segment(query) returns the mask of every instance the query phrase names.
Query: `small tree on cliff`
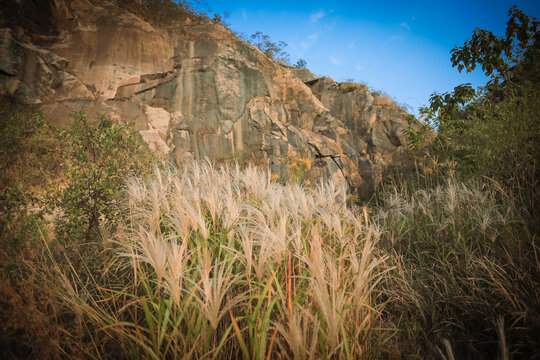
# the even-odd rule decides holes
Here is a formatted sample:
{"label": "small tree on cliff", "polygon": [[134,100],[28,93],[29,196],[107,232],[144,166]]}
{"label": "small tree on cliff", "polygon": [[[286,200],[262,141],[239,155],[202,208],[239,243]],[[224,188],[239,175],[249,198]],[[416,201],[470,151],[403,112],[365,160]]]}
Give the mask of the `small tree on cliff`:
{"label": "small tree on cliff", "polygon": [[293,66],[298,69],[305,69],[307,67],[307,63],[306,60],[302,59],[299,59]]}
{"label": "small tree on cliff", "polygon": [[289,63],[289,54],[284,50],[288,45],[284,41],[280,41],[276,43],[271,41],[269,36],[259,31],[257,31],[249,37],[249,42],[254,45],[258,47],[262,52],[273,60],[287,64]]}

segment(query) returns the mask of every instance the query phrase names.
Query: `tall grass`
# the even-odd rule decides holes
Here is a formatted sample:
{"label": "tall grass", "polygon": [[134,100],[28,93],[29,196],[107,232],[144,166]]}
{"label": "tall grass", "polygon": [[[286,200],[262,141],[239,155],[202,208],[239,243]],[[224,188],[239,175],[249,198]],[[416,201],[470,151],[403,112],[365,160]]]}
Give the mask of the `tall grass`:
{"label": "tall grass", "polygon": [[366,211],[354,210],[347,205],[346,187],[331,182],[321,183],[310,189],[297,184],[283,185],[270,181],[268,175],[252,167],[242,170],[237,166],[224,166],[216,169],[209,163],[192,163],[181,170],[157,169],[149,178],[131,178],[127,185],[128,199],[120,205],[127,219],[113,232],[104,225],[102,249],[95,257],[94,264],[84,263],[82,268],[61,267],[50,252],[47,281],[90,335],[98,357],[214,359],[243,358],[248,359],[354,359],[374,357],[387,334],[379,329],[382,304],[376,289],[384,274],[383,265],[385,258],[375,249],[380,232],[369,220]]}
{"label": "tall grass", "polygon": [[[382,358],[505,359],[534,358],[540,350],[540,261],[538,255],[538,237],[530,231],[512,197],[495,181],[460,182],[452,178],[430,186],[401,186],[399,190],[383,190],[370,210],[350,207],[345,186],[326,181],[309,188],[296,183],[283,185],[273,181],[270,174],[251,167],[242,170],[238,165],[224,165],[217,168],[208,163],[193,162],[180,170],[156,168],[150,176],[129,178],[124,188],[125,196],[117,206],[122,217],[112,225],[102,221],[100,241],[88,244],[83,256],[76,257],[76,248],[58,241],[45,242],[46,258],[40,262],[33,256],[22,263],[17,277],[0,283],[10,295],[2,318],[9,319],[11,309],[25,308],[24,296],[44,302],[28,308],[28,317],[45,316],[46,321],[34,321],[25,334],[42,332],[43,344],[27,351],[86,358],[223,359],[341,359]],[[28,263],[37,280],[22,281]],[[48,323],[62,327],[44,331]]]}
{"label": "tall grass", "polygon": [[386,308],[397,327],[402,330],[394,353],[431,357],[488,359],[501,358],[530,358],[539,353],[540,347],[537,335],[540,331],[540,263],[538,259],[538,238],[528,232],[526,224],[519,218],[510,197],[502,191],[503,187],[492,181],[461,183],[451,178],[435,187],[406,192],[389,191],[383,198],[382,203],[374,212],[373,218],[382,228],[380,247],[390,255],[389,265],[396,267],[384,280],[383,285],[388,304]]}

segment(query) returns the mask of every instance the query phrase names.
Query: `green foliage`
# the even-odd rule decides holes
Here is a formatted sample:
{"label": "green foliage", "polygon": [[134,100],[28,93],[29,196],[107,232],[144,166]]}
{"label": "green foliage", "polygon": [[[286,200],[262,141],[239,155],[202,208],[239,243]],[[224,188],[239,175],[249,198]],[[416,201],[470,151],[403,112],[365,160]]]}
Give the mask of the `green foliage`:
{"label": "green foliage", "polygon": [[472,103],[476,98],[476,91],[472,88],[470,84],[457,85],[452,93],[446,93],[440,94],[436,92],[431,95],[429,107],[420,108],[422,113],[430,123],[436,126],[439,131],[446,126],[451,128],[453,124],[452,121],[457,118],[465,112],[464,106]]}
{"label": "green foliage", "polygon": [[45,212],[43,208],[36,208],[39,204],[38,199],[30,193],[21,191],[21,187],[14,187],[1,192],[0,197],[0,239],[2,242],[2,250],[17,253],[26,242],[38,239],[41,233],[45,233],[43,226],[45,224],[43,216]]}
{"label": "green foliage", "polygon": [[[410,148],[413,150],[418,150],[427,137],[427,133],[429,130],[428,124],[421,124],[415,116],[411,115],[407,117],[408,126],[403,129],[404,134],[406,134],[410,143]],[[418,130],[414,127],[420,127]]]}
{"label": "green foliage", "polygon": [[37,239],[42,231],[43,219],[45,207],[43,199],[48,186],[56,176],[61,163],[60,156],[61,148],[58,136],[59,130],[49,124],[38,109],[32,109],[26,112],[11,109],[7,109],[0,116],[0,181],[0,239],[2,250],[18,252],[23,244],[30,240]]}
{"label": "green foliage", "polygon": [[39,110],[35,108],[26,112],[16,111],[7,111],[0,115],[0,159],[0,190],[4,191],[9,188],[16,187],[43,187],[57,173],[60,163],[59,155],[61,151],[58,136],[59,130],[47,122]]}
{"label": "green foliage", "polygon": [[430,99],[430,105],[421,109],[421,113],[439,132],[432,152],[444,162],[455,161],[457,165],[457,175],[463,178],[478,176],[494,177],[502,181],[504,185],[519,196],[524,208],[532,218],[538,215],[538,194],[534,190],[538,185],[539,178],[538,165],[540,161],[540,91],[539,81],[540,71],[538,64],[540,48],[539,22],[514,7],[509,10],[510,19],[507,24],[506,37],[499,37],[486,30],[476,29],[471,40],[466,41],[462,47],[456,47],[452,52],[452,63],[460,70],[473,71],[478,64],[491,79],[484,88],[474,89],[468,84],[457,86],[453,92],[441,94],[434,93]]}
{"label": "green foliage", "polygon": [[495,79],[500,78],[507,82],[511,81],[513,73],[517,66],[525,61],[538,57],[538,48],[540,44],[540,37],[538,30],[540,23],[537,19],[527,16],[514,5],[508,12],[509,18],[506,31],[506,37],[498,36],[489,31],[482,29],[475,29],[472,39],[466,41],[462,47],[455,47],[452,51],[452,55],[451,60],[454,67],[457,66],[460,72],[465,69],[469,72],[474,70],[479,64],[487,76],[491,76]]}
{"label": "green foliage", "polygon": [[[540,346],[536,335],[540,329],[539,284],[540,264],[536,255],[538,251],[540,203],[539,183],[540,145],[540,70],[538,66],[540,38],[537,22],[514,7],[509,12],[506,37],[497,36],[486,30],[475,29],[472,39],[452,51],[452,63],[460,70],[473,71],[478,65],[492,79],[483,87],[475,89],[469,84],[458,85],[452,92],[432,94],[429,106],[420,109],[425,121],[438,131],[431,146],[409,154],[409,171],[396,174],[391,183],[377,194],[375,214],[383,230],[383,246],[391,255],[395,270],[385,283],[389,301],[387,308],[402,331],[397,337],[398,346],[405,344],[409,357],[434,358],[444,344],[451,344],[455,356],[447,351],[449,358],[511,358],[529,358],[538,353]],[[428,128],[413,128],[414,120],[410,119],[406,132],[411,142],[412,150],[417,150]]]}
{"label": "green foliage", "polygon": [[259,31],[257,31],[249,37],[249,42],[260,49],[263,53],[273,60],[286,64],[290,63],[289,62],[289,54],[285,50],[288,44],[283,41],[275,42],[271,41],[269,36]]}
{"label": "green foliage", "polygon": [[58,225],[59,233],[75,240],[89,241],[97,227],[100,218],[115,222],[120,215],[113,205],[123,197],[122,186],[127,176],[141,173],[142,169],[147,165],[150,158],[148,147],[138,132],[129,124],[116,124],[106,117],[101,116],[95,124],[89,123],[84,113],[80,112],[75,115],[73,124],[70,130],[64,133],[67,148],[66,173],[68,184],[59,194],[58,205],[63,212]]}
{"label": "green foliage", "polygon": [[298,69],[306,69],[307,65],[307,64],[306,60],[302,59],[300,59],[292,66]]}

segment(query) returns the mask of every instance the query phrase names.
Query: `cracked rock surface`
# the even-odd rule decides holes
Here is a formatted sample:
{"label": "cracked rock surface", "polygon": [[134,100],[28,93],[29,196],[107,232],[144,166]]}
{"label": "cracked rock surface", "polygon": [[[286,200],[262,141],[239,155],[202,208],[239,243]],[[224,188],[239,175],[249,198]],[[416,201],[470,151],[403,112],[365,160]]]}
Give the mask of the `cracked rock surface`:
{"label": "cracked rock surface", "polygon": [[[375,98],[363,84],[338,83],[329,78],[319,78],[307,70],[298,70],[275,63],[255,47],[243,41],[218,25],[186,22],[180,26],[156,27],[104,0],[65,0],[39,6],[29,0],[20,0],[19,5],[0,20],[0,94],[23,104],[40,104],[49,118],[60,124],[68,124],[74,111],[84,110],[91,116],[105,114],[120,121],[132,121],[155,152],[178,163],[190,158],[237,159],[254,159],[285,180],[289,177],[288,166],[292,158],[310,158],[314,166],[304,176],[312,181],[324,177],[346,182],[361,195],[369,196],[377,182],[376,172],[380,165],[391,161],[394,154],[408,145],[403,132],[408,114],[394,104]],[[49,14],[37,21],[36,12]],[[23,21],[13,21],[14,14]]]}

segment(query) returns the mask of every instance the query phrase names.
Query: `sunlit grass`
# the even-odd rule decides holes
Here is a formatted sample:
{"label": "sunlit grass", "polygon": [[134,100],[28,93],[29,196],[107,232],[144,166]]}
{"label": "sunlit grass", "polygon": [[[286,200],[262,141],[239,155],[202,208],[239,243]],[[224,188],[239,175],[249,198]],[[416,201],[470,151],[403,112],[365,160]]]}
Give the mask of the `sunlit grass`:
{"label": "sunlit grass", "polygon": [[225,166],[217,168],[206,162],[193,162],[180,169],[156,168],[151,174],[126,180],[124,201],[118,205],[119,222],[101,224],[101,239],[87,245],[82,256],[69,243],[45,242],[46,258],[26,261],[43,283],[43,290],[56,296],[54,319],[70,346],[58,345],[60,352],[80,351],[86,358],[282,359],[434,358],[459,359],[474,353],[477,359],[514,358],[535,352],[539,341],[534,335],[540,327],[538,238],[528,232],[510,197],[497,182],[489,180],[464,183],[451,178],[429,188],[397,187],[379,194],[379,203],[368,208],[352,206],[346,186],[327,181],[309,187],[295,182],[284,185],[272,180],[271,174],[253,167]]}
{"label": "sunlit grass", "polygon": [[379,330],[382,303],[377,298],[377,287],[384,274],[383,263],[385,259],[376,249],[379,231],[370,221],[365,210],[353,209],[347,205],[346,186],[328,182],[309,188],[294,184],[284,185],[271,181],[267,174],[252,167],[242,170],[238,166],[215,168],[208,163],[193,163],[180,170],[157,170],[147,178],[132,178],[127,183],[127,201],[121,207],[127,218],[117,230],[103,232],[103,251],[97,257],[101,263],[100,273],[89,276],[89,271],[49,266],[50,283],[63,300],[93,332],[94,340],[101,351],[114,351],[102,345],[113,342],[123,356],[134,358],[235,358],[268,359],[278,358],[305,359],[355,359],[373,357],[389,333]]}

